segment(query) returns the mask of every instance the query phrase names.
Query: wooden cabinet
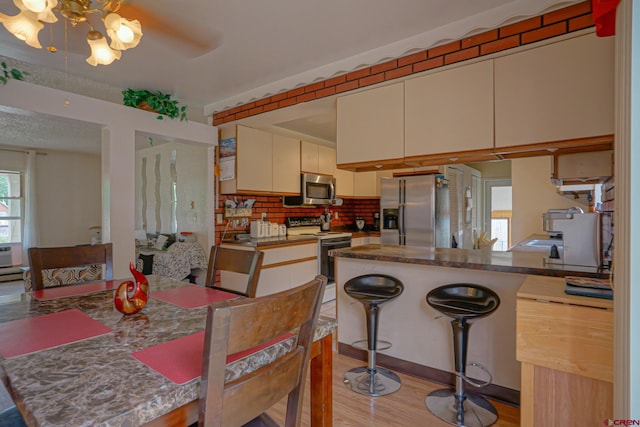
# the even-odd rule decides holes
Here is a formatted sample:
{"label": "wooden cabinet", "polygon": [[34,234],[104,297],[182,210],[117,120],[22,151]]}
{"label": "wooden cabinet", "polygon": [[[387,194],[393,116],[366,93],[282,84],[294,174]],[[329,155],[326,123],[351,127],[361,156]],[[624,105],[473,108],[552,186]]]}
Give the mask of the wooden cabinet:
{"label": "wooden cabinet", "polygon": [[336,193],[337,197],[352,197],[354,193],[354,186],[353,188],[354,181],[353,174],[355,173],[350,171],[341,169],[335,169],[334,176],[336,180]]}
{"label": "wooden cabinet", "polygon": [[274,134],[272,142],[272,191],[276,193],[300,193],[300,147],[299,140],[290,137]]}
{"label": "wooden cabinet", "polygon": [[405,128],[404,151],[405,157],[428,155],[473,150],[492,150],[494,141],[493,124],[494,117],[493,106],[494,97],[493,90],[493,61],[488,60],[411,79],[405,81]]}
{"label": "wooden cabinet", "polygon": [[374,162],[380,160],[404,158],[404,82],[393,84],[337,98],[337,165],[361,162]]}
{"label": "wooden cabinet", "polygon": [[613,302],[609,300],[568,295],[564,293],[564,279],[538,276],[528,276],[518,291],[516,306],[516,359],[521,362],[521,423],[522,427],[560,425],[591,425],[613,417]]}
{"label": "wooden cabinet", "polygon": [[237,126],[236,133],[236,156],[235,179],[221,182],[221,194],[248,193],[300,194],[300,143],[297,139],[243,126]]}
{"label": "wooden cabinet", "polygon": [[302,172],[315,173],[326,175],[333,175],[336,164],[336,152],[335,148],[330,147],[306,141],[300,141],[300,169]]}
{"label": "wooden cabinet", "polygon": [[495,148],[527,144],[612,134],[614,129],[614,37],[598,37],[592,33],[505,56],[495,59]]}

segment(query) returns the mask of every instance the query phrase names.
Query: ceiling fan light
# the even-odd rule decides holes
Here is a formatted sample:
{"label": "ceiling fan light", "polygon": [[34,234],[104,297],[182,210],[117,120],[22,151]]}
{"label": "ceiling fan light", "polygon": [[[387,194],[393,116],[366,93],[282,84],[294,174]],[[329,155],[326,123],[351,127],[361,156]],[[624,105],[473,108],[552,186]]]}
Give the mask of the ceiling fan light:
{"label": "ceiling fan light", "polygon": [[9,16],[0,14],[0,21],[8,31],[20,40],[35,48],[40,48],[42,47],[38,39],[38,33],[45,25],[38,21],[36,14],[27,10],[22,10],[17,16]]}
{"label": "ceiling fan light", "polygon": [[57,6],[58,0],[14,0],[14,4],[22,11],[26,11],[35,13],[37,15],[37,19],[42,22],[53,23],[57,21],[57,17],[53,14],[53,8]]}
{"label": "ceiling fan light", "polygon": [[91,49],[91,55],[86,60],[86,62],[93,66],[102,65],[110,65],[115,59],[119,60],[121,56],[121,51],[111,49],[103,35],[99,31],[92,30],[87,35],[87,41]]}
{"label": "ceiling fan light", "polygon": [[47,6],[47,0],[21,0],[25,7],[31,11],[37,13],[43,12]]}
{"label": "ceiling fan light", "polygon": [[103,19],[107,33],[111,41],[110,45],[112,49],[125,50],[137,46],[142,36],[141,26],[138,20],[128,20],[115,13],[109,13]]}

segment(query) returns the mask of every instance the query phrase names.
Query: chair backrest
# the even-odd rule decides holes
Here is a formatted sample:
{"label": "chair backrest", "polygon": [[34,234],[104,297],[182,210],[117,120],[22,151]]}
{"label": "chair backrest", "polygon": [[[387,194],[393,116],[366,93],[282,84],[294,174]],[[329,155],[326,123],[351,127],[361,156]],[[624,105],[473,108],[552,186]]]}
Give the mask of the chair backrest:
{"label": "chair backrest", "polygon": [[103,280],[111,280],[113,277],[113,268],[112,243],[104,243],[106,244],[72,246],[68,247],[55,247],[43,248],[33,247],[28,250],[32,288],[34,290],[42,290],[44,286],[42,270],[67,268],[99,264],[105,264],[104,276]]}
{"label": "chair backrest", "polygon": [[[313,338],[322,301],[322,297],[327,281],[327,277],[319,275],[314,280],[295,288],[258,298],[216,302],[209,306],[206,327],[200,400],[199,426],[220,427],[241,426],[258,417],[269,418],[263,413],[288,394],[285,427],[300,426],[304,387]],[[298,335],[295,346],[286,354],[276,359],[269,364],[251,373],[225,384],[225,368],[228,355],[247,350],[281,336],[288,332]]]}
{"label": "chair backrest", "polygon": [[[222,247],[213,245],[211,248],[207,273],[206,286],[211,287],[217,287],[226,291],[254,298],[256,293],[264,255],[262,251],[245,250]],[[247,280],[245,289],[234,289],[215,284],[218,271],[226,271],[245,274]]]}

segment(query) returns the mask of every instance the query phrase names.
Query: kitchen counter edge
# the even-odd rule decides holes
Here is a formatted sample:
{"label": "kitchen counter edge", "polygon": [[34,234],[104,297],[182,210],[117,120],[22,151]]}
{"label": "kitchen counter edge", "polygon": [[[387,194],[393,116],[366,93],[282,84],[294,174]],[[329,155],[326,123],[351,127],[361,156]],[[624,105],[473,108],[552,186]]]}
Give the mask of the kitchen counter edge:
{"label": "kitchen counter edge", "polygon": [[412,247],[408,246],[373,244],[354,247],[331,250],[331,254],[336,257],[426,265],[445,267],[470,269],[556,277],[575,276],[598,278],[608,278],[610,274],[599,272],[594,268],[553,264],[547,264],[544,255],[537,253],[522,253],[461,249]]}

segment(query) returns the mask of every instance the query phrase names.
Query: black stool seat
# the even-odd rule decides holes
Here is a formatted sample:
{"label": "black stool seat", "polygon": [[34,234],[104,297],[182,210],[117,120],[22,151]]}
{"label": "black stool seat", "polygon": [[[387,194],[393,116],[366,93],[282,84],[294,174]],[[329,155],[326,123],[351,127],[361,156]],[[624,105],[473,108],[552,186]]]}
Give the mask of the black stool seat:
{"label": "black stool seat", "polygon": [[344,288],[345,293],[362,304],[366,315],[367,339],[354,342],[351,346],[358,347],[363,341],[367,343],[368,362],[367,366],[357,367],[346,372],[343,380],[346,386],[354,392],[368,396],[380,396],[392,393],[398,390],[401,385],[401,381],[397,374],[385,368],[376,366],[376,354],[378,350],[382,350],[390,347],[392,343],[385,341],[378,341],[378,325],[382,304],[401,295],[404,289],[403,283],[395,277],[382,274],[369,274],[352,278],[345,283]]}
{"label": "black stool seat", "polygon": [[[456,375],[455,389],[441,389],[431,392],[425,399],[426,406],[432,413],[442,420],[452,425],[470,427],[486,427],[496,422],[498,417],[495,407],[483,397],[465,390],[465,382],[479,388],[491,384],[491,380],[485,383],[477,383],[466,376],[468,335],[473,320],[490,315],[500,306],[500,299],[494,291],[481,285],[462,283],[454,283],[435,288],[427,294],[426,301],[434,309],[451,318],[454,352],[454,367]],[[489,372],[478,363],[471,363],[480,368],[490,376]]]}
{"label": "black stool seat", "polygon": [[403,291],[404,287],[402,283],[394,277],[380,274],[381,275],[366,275],[353,278],[347,281],[344,286],[345,292],[353,298],[358,300],[376,304],[380,304],[399,296]]}
{"label": "black stool seat", "polygon": [[472,284],[459,283],[442,286],[432,290],[427,295],[426,299],[429,305],[447,316],[458,319],[471,319],[483,317],[488,315],[498,308],[500,302],[499,298],[495,292],[483,286]]}

